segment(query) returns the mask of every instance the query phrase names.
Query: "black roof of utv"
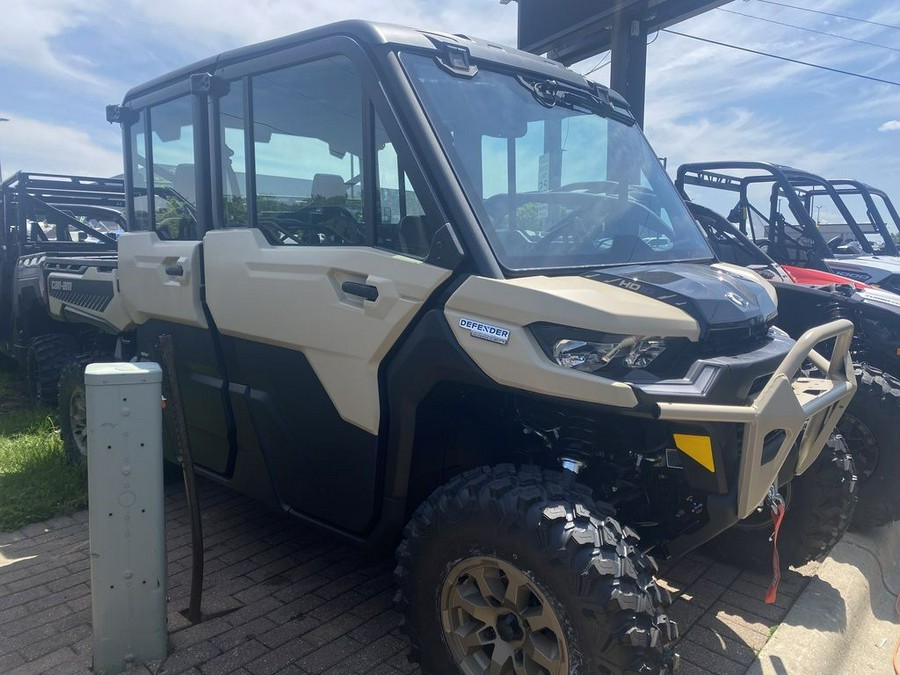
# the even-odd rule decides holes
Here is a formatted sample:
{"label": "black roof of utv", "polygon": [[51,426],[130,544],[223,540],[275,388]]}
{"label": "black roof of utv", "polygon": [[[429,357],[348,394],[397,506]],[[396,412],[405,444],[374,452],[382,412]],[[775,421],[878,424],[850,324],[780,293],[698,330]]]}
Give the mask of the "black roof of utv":
{"label": "black roof of utv", "polygon": [[[437,31],[423,30],[396,25],[355,20],[348,20],[330,24],[282,37],[224,52],[171,72],[136,87],[126,93],[123,104],[199,73],[213,73],[219,68],[319,40],[338,37],[348,37],[372,53],[378,47],[400,48],[438,53],[449,45],[457,45],[466,49],[474,62],[490,62],[509,68],[529,71],[539,76],[566,82],[585,88],[596,86],[606,90],[602,85],[589,84],[586,79],[555,61],[485,40],[462,35],[456,35]],[[620,95],[610,92],[617,106],[628,109],[628,104]]]}

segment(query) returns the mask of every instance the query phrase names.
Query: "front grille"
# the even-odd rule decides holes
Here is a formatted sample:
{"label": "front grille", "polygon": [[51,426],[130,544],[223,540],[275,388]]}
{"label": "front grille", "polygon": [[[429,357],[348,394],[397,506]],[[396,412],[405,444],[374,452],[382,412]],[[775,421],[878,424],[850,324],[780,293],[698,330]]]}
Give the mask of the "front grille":
{"label": "front grille", "polygon": [[707,336],[703,343],[704,353],[721,355],[737,348],[745,348],[766,339],[769,329],[769,323],[757,323],[755,324],[746,324],[709,329]]}

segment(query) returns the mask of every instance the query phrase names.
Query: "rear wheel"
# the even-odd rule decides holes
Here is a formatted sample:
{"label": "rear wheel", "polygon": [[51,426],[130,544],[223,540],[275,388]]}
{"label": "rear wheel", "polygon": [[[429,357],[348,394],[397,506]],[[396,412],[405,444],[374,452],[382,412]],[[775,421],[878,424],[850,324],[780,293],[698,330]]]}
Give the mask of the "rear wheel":
{"label": "rear wheel", "polygon": [[36,337],[30,342],[25,364],[26,382],[30,405],[35,406],[55,406],[57,399],[57,386],[61,369],[78,349],[77,340],[70,334],[51,334]]}
{"label": "rear wheel", "polygon": [[858,388],[845,413],[838,423],[838,429],[845,438],[859,473],[859,501],[852,524],[854,529],[873,528],[900,519],[900,490],[897,483],[900,478],[900,448],[897,443],[900,436],[900,380],[885,372],[864,364],[856,364]]}
{"label": "rear wheel", "polygon": [[478,468],[453,478],[420,506],[405,530],[405,538],[397,551],[398,602],[412,646],[412,657],[428,675],[548,674],[561,675],[588,673],[671,673],[675,658],[669,647],[677,637],[677,627],[662,610],[671,598],[654,580],[655,562],[639,550],[637,534],[614,521],[611,507],[593,502],[589,490],[561,474],[528,467],[503,466]]}
{"label": "rear wheel", "polygon": [[[838,435],[833,435],[812,466],[803,474],[795,478],[781,489],[787,506],[779,535],[779,556],[783,568],[801,566],[811,561],[823,559],[837,543],[847,530],[856,505],[856,477],[853,461],[842,438]],[[721,561],[742,568],[768,573],[772,570],[773,548],[770,539],[773,529],[771,514],[767,506],[760,509],[713,539],[704,546],[704,552]]]}
{"label": "rear wheel", "polygon": [[59,378],[58,392],[60,431],[67,457],[75,464],[84,464],[87,458],[87,420],[84,372],[87,365],[94,362],[109,361],[111,357],[106,353],[94,352],[96,353],[81,354],[71,358],[61,370]]}

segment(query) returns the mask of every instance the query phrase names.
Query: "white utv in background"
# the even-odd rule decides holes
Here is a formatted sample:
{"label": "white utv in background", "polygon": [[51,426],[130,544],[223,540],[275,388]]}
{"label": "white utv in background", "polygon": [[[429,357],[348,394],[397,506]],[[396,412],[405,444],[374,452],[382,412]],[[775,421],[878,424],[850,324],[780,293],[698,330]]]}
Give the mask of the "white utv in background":
{"label": "white utv in background", "polygon": [[[120,356],[156,360],[159,335],[172,335],[192,454],[202,473],[361,545],[397,542],[399,598],[415,657],[427,673],[529,673],[664,672],[672,669],[676,627],[664,612],[669,595],[656,584],[650,551],[677,556],[701,544],[761,506],[769,493],[814,462],[854,390],[847,320],[814,328],[796,342],[774,327],[775,291],[753,272],[717,261],[619,96],[548,60],[468,37],[349,21],[216,56],[134,89],[107,116],[123,127],[130,231],[119,238],[118,266],[110,273],[106,321],[117,326]],[[78,360],[61,383],[63,412],[81,396]],[[821,380],[797,377],[807,359],[827,374]],[[78,270],[51,273],[77,288],[88,261]],[[830,338],[836,342],[829,362],[813,349]]]}

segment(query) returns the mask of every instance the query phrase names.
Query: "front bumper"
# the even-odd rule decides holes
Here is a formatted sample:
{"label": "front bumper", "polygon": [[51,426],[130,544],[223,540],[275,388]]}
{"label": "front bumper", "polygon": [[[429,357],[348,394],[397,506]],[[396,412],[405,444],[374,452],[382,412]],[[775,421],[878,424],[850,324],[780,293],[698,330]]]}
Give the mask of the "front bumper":
{"label": "front bumper", "polygon": [[[702,423],[734,423],[743,425],[736,494],[732,497],[738,520],[745,518],[761,504],[795,447],[797,452],[795,474],[801,474],[816,460],[857,387],[849,351],[853,333],[853,324],[846,320],[839,320],[811,329],[803,334],[780,363],[763,388],[743,405],[723,405],[658,401],[656,414],[660,420]],[[808,360],[824,375],[818,378],[796,377],[802,366]],[[829,360],[814,350],[818,344],[833,339],[835,343]],[[782,437],[776,453],[771,452],[772,439]]]}

